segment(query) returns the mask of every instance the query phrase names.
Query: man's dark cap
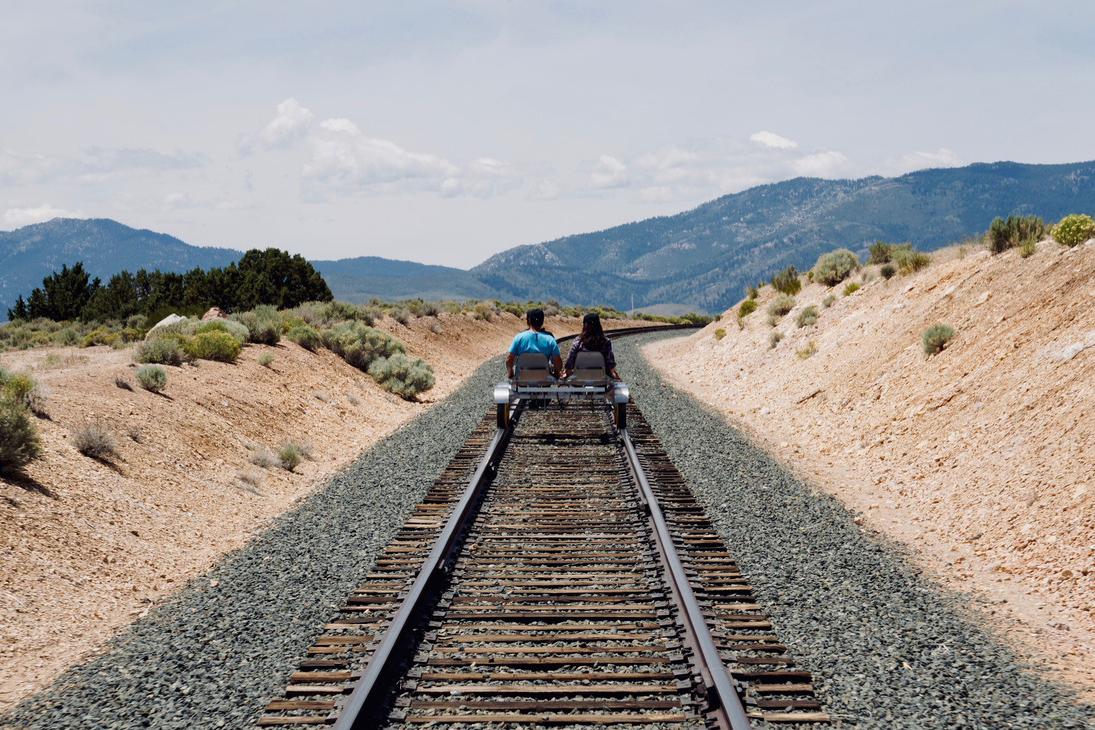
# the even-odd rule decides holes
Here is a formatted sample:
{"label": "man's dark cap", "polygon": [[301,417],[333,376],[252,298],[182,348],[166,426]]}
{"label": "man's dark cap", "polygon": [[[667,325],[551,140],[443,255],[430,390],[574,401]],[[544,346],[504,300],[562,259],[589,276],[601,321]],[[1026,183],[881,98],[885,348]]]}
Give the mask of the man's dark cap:
{"label": "man's dark cap", "polygon": [[526,321],[529,325],[538,328],[542,326],[544,321],[544,313],[542,309],[538,308],[534,308],[526,311],[525,315]]}

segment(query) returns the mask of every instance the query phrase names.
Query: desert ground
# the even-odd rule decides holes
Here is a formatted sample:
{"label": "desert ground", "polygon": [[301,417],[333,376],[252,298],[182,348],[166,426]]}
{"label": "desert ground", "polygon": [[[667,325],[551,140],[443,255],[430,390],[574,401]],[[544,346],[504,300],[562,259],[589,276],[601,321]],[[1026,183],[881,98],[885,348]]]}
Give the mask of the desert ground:
{"label": "desert ground", "polygon": [[[738,324],[736,307],[690,337],[648,345],[644,353],[672,383],[705,402],[808,483],[840,499],[853,513],[857,524],[899,544],[944,588],[975,596],[976,616],[1040,665],[1050,666],[1053,678],[1075,685],[1089,701],[1095,696],[1095,416],[1095,241],[1070,250],[1046,239],[1025,259],[1016,248],[994,256],[982,247],[956,247],[935,253],[932,264],[922,271],[885,280],[874,265],[852,275],[862,289],[844,297],[845,282],[831,288],[809,283],[797,296],[795,309],[771,325],[764,307],[776,295],[771,286],[761,289],[757,310]],[[945,350],[929,358],[922,348],[922,333],[936,322],[953,326],[957,335]],[[797,315],[810,304],[818,308],[817,324],[798,327]],[[784,337],[773,346],[773,331]]]}
{"label": "desert ground", "polygon": [[[372,444],[450,393],[483,361],[501,352],[525,323],[506,311],[485,322],[466,313],[411,319],[406,326],[387,317],[376,325],[403,341],[411,355],[425,358],[434,367],[436,386],[413,403],[381,390],[373,380],[328,351],[312,353],[285,339],[275,346],[247,345],[236,364],[204,361],[167,369],[169,381],[161,395],[142,390],[133,379],[132,351],[106,348],[43,348],[0,354],[0,363],[6,370],[31,374],[46,392],[45,417],[37,420],[45,455],[25,468],[25,478],[0,479],[0,712],[44,686],[67,666],[96,652],[104,642],[178,587],[207,570],[218,557],[239,546]],[[101,425],[114,439],[119,457],[100,461],[81,455],[71,444],[71,430],[91,420]],[[275,449],[287,439],[304,445],[312,455],[292,471],[255,465],[264,449]],[[580,330],[580,319],[549,318],[546,327],[560,336]],[[275,356],[268,368],[258,363],[264,353]]]}

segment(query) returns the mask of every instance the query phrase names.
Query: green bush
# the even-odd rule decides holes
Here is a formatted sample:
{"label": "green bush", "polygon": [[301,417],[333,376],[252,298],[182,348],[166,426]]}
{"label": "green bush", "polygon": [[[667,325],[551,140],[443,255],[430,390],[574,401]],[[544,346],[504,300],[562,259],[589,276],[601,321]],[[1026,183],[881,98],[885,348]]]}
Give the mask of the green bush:
{"label": "green bush", "polygon": [[779,317],[785,315],[793,309],[795,302],[795,297],[789,294],[781,293],[774,298],[768,305],[766,309],[770,316]]}
{"label": "green bush", "polygon": [[923,334],[923,347],[925,354],[929,356],[937,354],[943,350],[955,336],[956,333],[954,328],[946,324],[938,323],[928,328]]}
{"label": "green bush", "polygon": [[433,387],[435,381],[431,365],[420,359],[412,359],[400,352],[391,356],[377,359],[369,368],[368,373],[383,388],[407,400],[414,400],[416,395]]}
{"label": "green bush", "polygon": [[747,300],[752,300],[756,299],[759,294],[759,290],[757,286],[747,286],[745,290]]}
{"label": "green bush", "polygon": [[299,465],[304,458],[298,446],[292,442],[287,442],[278,449],[277,456],[281,467],[290,472],[294,471],[295,467]]}
{"label": "green bush", "polygon": [[801,289],[802,285],[798,273],[793,265],[789,265],[782,271],[773,276],[771,280],[772,286],[779,292],[790,295],[796,295]]}
{"label": "green bush", "polygon": [[229,332],[213,330],[198,333],[186,343],[186,351],[194,359],[209,360],[232,363],[236,362],[241,350],[241,345]]}
{"label": "green bush", "polygon": [[261,305],[248,312],[233,314],[230,319],[238,322],[247,328],[249,333],[248,341],[252,343],[274,345],[280,341],[281,333],[281,322],[276,308],[270,305]]}
{"label": "green bush", "polygon": [[893,260],[901,274],[905,275],[916,272],[928,266],[932,260],[929,254],[915,250],[911,248],[903,248],[894,251]]}
{"label": "green bush", "polygon": [[269,368],[275,359],[275,356],[271,353],[267,352],[259,355],[258,362],[260,366]]}
{"label": "green bush", "polygon": [[1037,242],[1032,239],[1028,239],[1019,244],[1019,252],[1021,258],[1026,258],[1032,255],[1036,252]]}
{"label": "green bush", "polygon": [[838,249],[820,256],[813,269],[815,281],[828,286],[833,286],[841,282],[855,270],[859,268],[859,261],[852,252],[846,249]]}
{"label": "green bush", "polygon": [[36,382],[31,376],[21,373],[8,373],[0,369],[0,393],[9,397],[12,401],[29,407],[38,387]]}
{"label": "green bush", "polygon": [[897,270],[893,263],[885,263],[880,269],[880,273],[884,279],[889,280],[895,275]]}
{"label": "green bush", "polygon": [[726,329],[719,328],[714,331],[713,336],[716,341],[720,340],[725,337],[726,333]]}
{"label": "green bush", "polygon": [[806,346],[796,351],[796,356],[800,359],[807,359],[817,353],[817,347],[813,341],[809,341]]}
{"label": "green bush", "polygon": [[135,369],[134,375],[140,386],[148,391],[158,393],[162,391],[166,386],[168,378],[167,374],[163,367],[159,365],[143,365]]}
{"label": "green bush", "polygon": [[1073,247],[1095,237],[1095,221],[1090,216],[1082,214],[1070,214],[1059,221],[1053,228],[1052,236],[1055,241],[1066,246]]}
{"label": "green bush", "polygon": [[860,289],[859,283],[851,282],[844,287],[843,292],[843,296],[848,296],[854,293]]}
{"label": "green bush", "polygon": [[822,303],[825,308],[830,308],[834,302],[835,302],[836,298],[835,294],[829,294],[823,299]]}
{"label": "green bush", "polygon": [[25,404],[14,399],[6,392],[0,391],[0,472],[17,470],[41,456],[41,446],[34,423]]}
{"label": "green bush", "polygon": [[759,307],[755,299],[748,299],[739,304],[738,319],[743,319],[747,316],[755,311]]}
{"label": "green bush", "polygon": [[169,334],[161,335],[157,334],[150,339],[143,342],[136,347],[133,356],[134,361],[138,363],[152,363],[170,365],[180,365],[193,359],[187,350],[187,338],[176,334]]}
{"label": "green bush", "polygon": [[249,341],[250,333],[246,326],[237,321],[221,319],[204,322],[196,326],[193,331],[195,335],[207,332],[222,332],[231,336],[241,345]]}
{"label": "green bush", "polygon": [[895,244],[883,242],[879,240],[869,246],[870,257],[868,261],[868,265],[883,264],[889,263],[892,259],[892,255],[895,248]]}
{"label": "green bush", "polygon": [[354,367],[367,371],[372,363],[379,358],[384,358],[405,352],[405,348],[400,341],[381,331],[374,329],[356,321],[343,323],[330,330],[325,331],[322,336],[324,344]]}
{"label": "green bush", "polygon": [[1008,216],[1007,220],[997,216],[991,223],[987,235],[989,247],[994,254],[998,254],[1008,249],[1019,245],[1028,240],[1038,241],[1045,235],[1045,226],[1043,220],[1037,216]]}
{"label": "green bush", "polygon": [[315,352],[323,346],[323,340],[319,332],[308,324],[302,324],[294,327],[287,332],[286,337],[302,347],[310,351]]}
{"label": "green bush", "polygon": [[816,306],[811,305],[803,308],[796,318],[796,323],[799,328],[815,325],[818,318],[818,314]]}

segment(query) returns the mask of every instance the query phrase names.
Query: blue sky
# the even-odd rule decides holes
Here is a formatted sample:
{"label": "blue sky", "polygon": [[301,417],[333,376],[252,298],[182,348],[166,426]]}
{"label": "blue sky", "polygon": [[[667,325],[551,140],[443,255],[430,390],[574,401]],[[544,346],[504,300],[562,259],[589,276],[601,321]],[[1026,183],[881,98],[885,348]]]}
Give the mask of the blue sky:
{"label": "blue sky", "polygon": [[178,236],[190,244],[235,247],[276,246],[317,259],[372,255],[468,267],[505,248],[675,212],[751,186],[805,175],[835,178],[901,174],[915,169],[1007,159],[1042,164],[1095,159],[1095,5],[1089,2],[895,2],[884,0],[738,2],[427,0],[416,2],[202,2],[42,0],[0,8],[0,82],[6,108],[0,119],[0,229],[8,230],[57,216],[104,217]]}

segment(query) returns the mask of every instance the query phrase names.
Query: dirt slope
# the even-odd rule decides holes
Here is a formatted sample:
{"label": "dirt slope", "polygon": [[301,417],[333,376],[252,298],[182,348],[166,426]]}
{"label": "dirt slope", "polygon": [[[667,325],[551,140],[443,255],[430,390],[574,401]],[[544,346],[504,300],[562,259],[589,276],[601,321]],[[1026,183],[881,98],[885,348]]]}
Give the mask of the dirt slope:
{"label": "dirt slope", "polygon": [[[770,286],[761,291],[760,308],[738,329],[735,309],[687,340],[650,346],[645,354],[661,367],[666,377],[716,408],[803,477],[845,502],[863,526],[905,542],[944,585],[974,594],[993,626],[1093,697],[1095,693],[1095,277],[1095,241],[1071,250],[1046,240],[1025,260],[1014,249],[996,257],[981,249],[940,251],[926,270],[886,281],[877,276],[850,296],[842,296],[843,284],[831,289],[809,284],[798,296],[796,308],[774,327],[786,337],[772,348],[765,304],[775,295]],[[945,351],[928,359],[921,348],[922,332],[939,321],[955,327],[958,336]],[[804,306],[814,304],[820,313],[816,326],[796,327],[795,318]],[[822,302],[830,293],[837,297],[829,309]]]}
{"label": "dirt slope", "polygon": [[[424,357],[434,366],[437,386],[414,404],[382,391],[371,379],[328,352],[311,353],[286,340],[274,347],[248,345],[235,365],[203,361],[196,366],[168,367],[169,383],[161,396],[136,387],[130,352],[98,348],[39,349],[0,355],[3,368],[31,373],[48,392],[45,409],[49,418],[38,422],[46,456],[26,469],[26,480],[0,480],[0,711],[42,686],[72,662],[89,653],[164,596],[210,566],[218,556],[238,546],[368,446],[449,393],[484,360],[504,350],[523,322],[505,312],[489,323],[462,314],[412,320],[408,328],[387,318],[377,326],[403,340],[412,355]],[[97,417],[114,436],[120,456],[108,463],[83,457],[71,446],[71,429]],[[275,448],[286,439],[307,439],[314,457],[292,472],[250,464],[255,444]],[[579,319],[548,319],[548,328],[560,335],[580,329]],[[276,357],[268,369],[257,364],[264,352]],[[118,388],[117,377],[127,378],[135,390]]]}

